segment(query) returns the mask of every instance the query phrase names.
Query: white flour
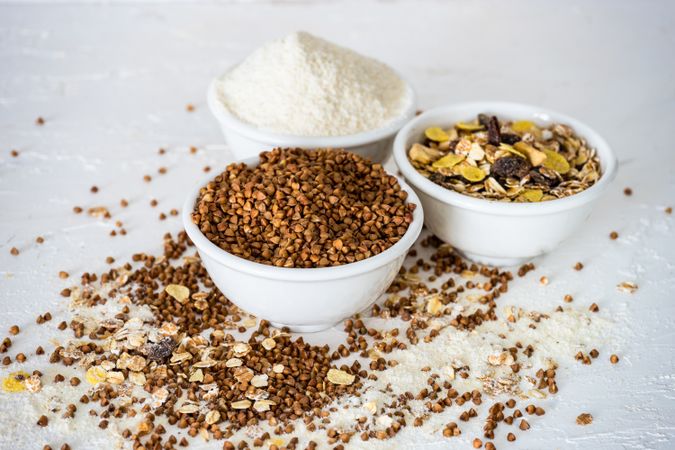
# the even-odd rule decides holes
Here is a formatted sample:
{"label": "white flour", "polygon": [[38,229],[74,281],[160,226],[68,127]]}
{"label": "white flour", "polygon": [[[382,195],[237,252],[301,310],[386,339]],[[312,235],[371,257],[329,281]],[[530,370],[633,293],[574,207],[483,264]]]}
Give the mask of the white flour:
{"label": "white flour", "polygon": [[385,64],[303,32],[296,32],[281,39],[268,43],[254,52],[219,81],[218,90],[221,102],[237,117],[262,129],[288,134],[310,136],[336,136],[353,134],[381,127],[400,114],[410,101],[405,83]]}

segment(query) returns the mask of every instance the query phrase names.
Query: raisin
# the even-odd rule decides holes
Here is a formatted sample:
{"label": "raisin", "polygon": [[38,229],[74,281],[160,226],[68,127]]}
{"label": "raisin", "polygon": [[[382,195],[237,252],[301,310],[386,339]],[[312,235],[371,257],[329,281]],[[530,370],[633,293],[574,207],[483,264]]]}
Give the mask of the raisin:
{"label": "raisin", "polygon": [[448,152],[454,152],[456,147],[459,142],[459,139],[455,139],[449,142]]}
{"label": "raisin", "polygon": [[530,164],[524,159],[517,156],[505,156],[496,160],[492,167],[491,172],[494,175],[500,178],[522,178],[528,174],[530,170]]}
{"label": "raisin", "polygon": [[549,178],[543,175],[535,170],[529,171],[529,174],[531,179],[534,183],[542,186],[546,186],[550,188],[554,187],[558,185],[560,181],[558,178]]}
{"label": "raisin", "polygon": [[489,125],[490,117],[486,114],[480,113],[482,114],[478,114],[477,118],[479,123],[483,126],[487,128]]}
{"label": "raisin", "polygon": [[151,344],[148,348],[148,358],[154,361],[163,362],[170,357],[172,353],[175,346],[174,340],[169,337],[166,337],[156,344]]}
{"label": "raisin", "polygon": [[488,143],[497,146],[500,144],[501,140],[500,131],[500,127],[499,122],[496,116],[492,116],[489,120],[487,125],[488,137]]}
{"label": "raisin", "polygon": [[500,135],[501,141],[507,144],[512,145],[521,140],[520,136],[510,133],[503,133]]}

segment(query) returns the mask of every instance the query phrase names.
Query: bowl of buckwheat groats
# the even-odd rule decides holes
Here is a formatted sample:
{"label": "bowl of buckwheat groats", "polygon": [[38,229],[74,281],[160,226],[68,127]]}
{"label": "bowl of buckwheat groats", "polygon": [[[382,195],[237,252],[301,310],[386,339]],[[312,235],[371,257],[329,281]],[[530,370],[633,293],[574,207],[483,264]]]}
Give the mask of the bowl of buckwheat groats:
{"label": "bowl of buckwheat groats", "polygon": [[296,331],[316,331],[325,329],[371,305],[389,286],[397,274],[407,253],[421,232],[423,215],[419,200],[413,190],[376,164],[353,153],[342,150],[325,149],[311,150],[279,148],[230,165],[220,174],[200,182],[187,198],[183,211],[183,221],[187,233],[196,246],[212,280],[231,301],[243,309],[280,327],[287,326]]}
{"label": "bowl of buckwheat groats", "polygon": [[615,176],[617,168],[616,158],[606,141],[590,127],[573,118],[534,106],[513,103],[491,102],[453,104],[424,112],[401,129],[394,142],[394,158],[405,178],[419,196],[425,212],[425,224],[434,234],[464,253],[470,259],[493,265],[514,265],[550,251],[575,232],[591,213],[594,204]]}
{"label": "bowl of buckwheat groats", "polygon": [[414,89],[396,72],[383,63],[304,32],[295,32],[264,45],[211,82],[207,95],[209,108],[219,123],[230,148],[236,158],[254,157],[262,150],[270,150],[276,147],[325,148],[343,148],[380,163],[390,155],[394,137],[399,129],[416,114]]}

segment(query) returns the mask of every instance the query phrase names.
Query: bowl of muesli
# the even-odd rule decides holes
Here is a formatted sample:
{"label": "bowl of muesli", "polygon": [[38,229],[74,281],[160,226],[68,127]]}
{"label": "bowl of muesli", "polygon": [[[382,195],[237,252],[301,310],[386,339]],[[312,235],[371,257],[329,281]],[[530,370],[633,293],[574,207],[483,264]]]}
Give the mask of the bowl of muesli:
{"label": "bowl of muesli", "polygon": [[422,113],[402,128],[395,139],[393,152],[396,163],[406,180],[417,193],[425,211],[425,225],[436,235],[475,261],[495,265],[515,265],[550,251],[575,232],[589,216],[595,203],[617,173],[616,157],[607,142],[589,126],[569,116],[535,106],[502,102],[473,102],[436,108]]}

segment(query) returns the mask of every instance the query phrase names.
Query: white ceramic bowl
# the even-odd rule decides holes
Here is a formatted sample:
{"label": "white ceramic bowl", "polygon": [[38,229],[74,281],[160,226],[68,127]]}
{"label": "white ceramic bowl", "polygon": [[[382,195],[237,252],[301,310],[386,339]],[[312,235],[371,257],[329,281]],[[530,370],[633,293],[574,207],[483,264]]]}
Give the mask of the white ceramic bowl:
{"label": "white ceramic bowl", "polygon": [[244,159],[259,155],[260,152],[270,150],[277,147],[288,147],[309,149],[324,148],[339,148],[347,150],[378,163],[384,162],[390,154],[394,138],[399,129],[414,116],[416,112],[414,92],[409,83],[406,83],[409,99],[409,104],[399,117],[395,118],[384,126],[376,129],[356,134],[341,136],[301,136],[271,132],[260,129],[239,119],[231,113],[219,99],[217,92],[217,79],[213,79],[209,87],[207,97],[209,108],[220,124],[223,133],[236,159]]}
{"label": "white ceramic bowl", "polygon": [[[182,218],[186,232],[195,245],[210,276],[216,285],[227,298],[242,309],[279,327],[288,326],[294,331],[307,332],[319,331],[330,327],[348,317],[369,307],[389,286],[397,274],[409,249],[415,242],[423,227],[423,212],[419,199],[411,188],[399,179],[401,186],[408,194],[408,201],[418,205],[413,214],[413,220],[404,236],[390,248],[368,259],[340,266],[321,268],[281,268],[251,261],[230,254],[209,241],[192,221],[191,215],[200,189],[216,177],[212,175],[199,182],[189,195],[183,207]],[[257,157],[241,161],[249,165],[255,165],[259,162]]]}
{"label": "white ceramic bowl", "polygon": [[[577,230],[590,214],[596,201],[616,175],[617,161],[609,145],[599,134],[583,123],[565,115],[538,107],[514,103],[492,102],[476,102],[455,104],[426,111],[404,126],[396,137],[393,150],[396,163],[406,179],[419,196],[425,211],[425,225],[437,236],[459,250],[472,260],[493,265],[515,265],[550,251]],[[572,126],[577,134],[585,138],[590,146],[596,148],[601,164],[602,176],[591,188],[572,196],[538,203],[506,203],[470,197],[439,186],[418,173],[408,160],[407,151],[412,144],[421,141],[425,128],[432,126],[449,126],[457,122],[474,119],[478,113],[494,114],[501,118],[515,120],[530,120],[540,125],[558,122]]]}

